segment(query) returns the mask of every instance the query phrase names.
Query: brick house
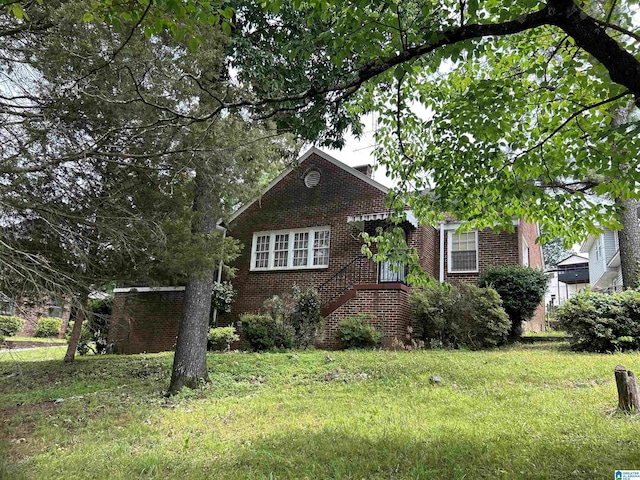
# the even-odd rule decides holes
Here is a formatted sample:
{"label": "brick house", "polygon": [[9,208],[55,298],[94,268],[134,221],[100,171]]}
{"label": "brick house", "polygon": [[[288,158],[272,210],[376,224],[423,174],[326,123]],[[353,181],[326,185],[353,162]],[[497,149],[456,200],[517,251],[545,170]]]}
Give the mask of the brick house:
{"label": "brick house", "polygon": [[39,318],[46,317],[60,318],[62,323],[58,337],[62,338],[66,330],[70,317],[71,309],[68,302],[57,300],[53,297],[44,297],[37,301],[30,300],[22,297],[15,299],[8,297],[0,292],[0,315],[10,315],[17,316],[24,319],[25,323],[23,329],[19,332],[17,332],[17,336],[30,337],[34,335]]}
{"label": "brick house", "polygon": [[[221,316],[219,324],[234,323],[240,314],[259,311],[264,301],[272,296],[289,292],[292,285],[317,288],[321,295],[326,327],[318,346],[335,347],[334,331],[339,320],[360,312],[372,315],[373,322],[384,330],[384,343],[390,345],[395,337],[404,340],[410,322],[408,300],[410,289],[404,282],[404,272],[391,268],[387,262],[377,264],[360,253],[362,241],[359,235],[362,231],[373,232],[378,227],[387,227],[390,213],[385,204],[388,189],[372,179],[370,166],[351,168],[314,147],[300,158],[298,167],[287,170],[273,181],[261,197],[237,210],[228,223],[228,233],[246,246],[233,265],[238,271],[232,282],[238,293],[232,312]],[[542,252],[535,240],[538,234],[536,226],[521,220],[514,221],[514,232],[493,233],[490,229],[460,233],[456,231],[460,223],[448,221],[435,226],[419,224],[409,210],[402,226],[408,246],[417,250],[422,268],[436,279],[452,283],[475,282],[486,268],[493,265],[522,264],[542,268]],[[121,351],[155,351],[172,348],[173,344],[144,341],[144,337],[173,334],[172,343],[177,333],[182,294],[180,290],[139,289],[116,289],[113,318],[126,327],[112,339],[122,342]],[[526,327],[539,330],[544,328],[544,313],[542,309]],[[149,315],[150,307],[140,308],[141,302],[154,305],[153,310],[175,312],[177,316],[171,319],[166,315]],[[132,319],[141,320],[148,326],[141,330],[130,326]],[[129,314],[123,314],[129,304]]]}

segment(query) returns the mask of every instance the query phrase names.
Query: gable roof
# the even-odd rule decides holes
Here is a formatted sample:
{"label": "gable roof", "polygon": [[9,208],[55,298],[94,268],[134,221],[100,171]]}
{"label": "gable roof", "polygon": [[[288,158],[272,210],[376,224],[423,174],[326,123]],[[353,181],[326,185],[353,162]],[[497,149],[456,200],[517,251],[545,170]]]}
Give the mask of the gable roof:
{"label": "gable roof", "polygon": [[288,168],[278,176],[272,180],[264,191],[255,199],[238,208],[231,216],[228,223],[233,221],[252,205],[257,201],[282,180],[296,168],[303,163],[314,154],[329,162],[368,184],[386,194],[389,190],[388,188],[357,170],[345,164],[319,149],[313,146],[296,160],[296,166]]}
{"label": "gable roof", "polygon": [[588,257],[580,254],[573,253],[557,263],[557,266],[573,265],[576,264],[588,263],[589,259]]}

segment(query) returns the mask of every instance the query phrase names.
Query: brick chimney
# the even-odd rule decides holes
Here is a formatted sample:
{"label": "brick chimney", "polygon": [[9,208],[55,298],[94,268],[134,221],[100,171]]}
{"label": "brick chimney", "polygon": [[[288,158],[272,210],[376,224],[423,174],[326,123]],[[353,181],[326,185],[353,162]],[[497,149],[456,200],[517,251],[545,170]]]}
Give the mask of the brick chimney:
{"label": "brick chimney", "polygon": [[353,167],[355,169],[367,176],[367,177],[372,178],[372,166],[369,164]]}

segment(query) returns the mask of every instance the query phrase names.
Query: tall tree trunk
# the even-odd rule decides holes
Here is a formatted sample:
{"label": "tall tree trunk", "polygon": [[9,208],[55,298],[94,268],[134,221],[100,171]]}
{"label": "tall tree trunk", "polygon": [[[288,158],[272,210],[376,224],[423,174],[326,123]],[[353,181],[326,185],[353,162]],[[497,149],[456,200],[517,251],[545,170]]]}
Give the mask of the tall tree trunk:
{"label": "tall tree trunk", "polygon": [[82,293],[79,297],[79,303],[76,316],[64,360],[65,363],[73,362],[75,358],[75,355],[81,334],[83,321],[85,320],[85,312],[87,307],[88,297],[88,293]]}
{"label": "tall tree trunk", "polygon": [[[214,270],[205,268],[199,271],[190,272],[190,277],[186,286],[183,307],[183,315],[179,330],[174,358],[171,381],[168,390],[169,395],[177,393],[184,387],[196,388],[200,382],[209,382],[206,360],[208,331]],[[194,218],[192,222],[192,235],[210,235],[215,229],[216,218],[213,214],[212,210],[210,189],[202,175],[196,173],[195,186],[196,190],[193,204]]]}
{"label": "tall tree trunk", "polygon": [[208,321],[211,303],[212,280],[210,276],[209,280],[193,280],[188,283],[185,290],[183,317],[180,325],[173,366],[172,376],[168,392],[174,394],[180,391],[183,387],[196,388],[200,382],[209,382],[206,360]]}
{"label": "tall tree trunk", "polygon": [[[638,217],[640,216],[640,201],[633,199],[626,199],[616,198],[615,203],[622,222],[622,228],[618,233],[621,267],[622,271],[623,289],[631,289],[640,286],[640,221]],[[618,127],[627,123],[633,105],[625,105],[615,110],[612,125]],[[632,168],[628,164],[626,168]]]}
{"label": "tall tree trunk", "polygon": [[623,228],[618,232],[623,285],[624,290],[631,289],[640,287],[640,220],[638,217],[640,214],[640,201],[633,199],[623,200],[617,200],[616,202],[621,208],[621,216]]}

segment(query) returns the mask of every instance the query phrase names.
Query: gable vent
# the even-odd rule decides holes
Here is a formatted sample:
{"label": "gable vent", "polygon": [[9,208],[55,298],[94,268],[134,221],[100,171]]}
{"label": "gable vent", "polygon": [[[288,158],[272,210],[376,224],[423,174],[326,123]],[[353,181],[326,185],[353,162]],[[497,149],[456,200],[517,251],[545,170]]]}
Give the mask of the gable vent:
{"label": "gable vent", "polygon": [[305,175],[304,180],[305,185],[309,188],[313,188],[317,186],[319,184],[321,175],[320,176],[320,172],[317,170],[311,170]]}

